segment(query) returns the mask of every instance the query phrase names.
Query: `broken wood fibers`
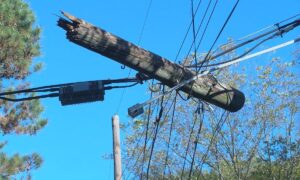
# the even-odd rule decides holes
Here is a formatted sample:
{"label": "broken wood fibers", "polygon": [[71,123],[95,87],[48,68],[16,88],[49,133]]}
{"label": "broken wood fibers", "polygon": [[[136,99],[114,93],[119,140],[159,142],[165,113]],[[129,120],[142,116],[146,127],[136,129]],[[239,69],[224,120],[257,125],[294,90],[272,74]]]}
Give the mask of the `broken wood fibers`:
{"label": "broken wood fibers", "polygon": [[[72,42],[116,61],[140,72],[159,81],[167,86],[172,87],[185,80],[187,80],[195,76],[196,72],[190,70],[178,64],[176,64],[158,55],[137,46],[102,29],[64,12],[61,13],[67,18],[61,18],[57,21],[59,26],[67,31],[67,38]],[[208,102],[231,112],[235,112],[243,107],[245,100],[244,94],[235,88],[222,84],[209,76],[205,76],[199,78],[192,83],[188,84],[179,89],[192,96]]]}

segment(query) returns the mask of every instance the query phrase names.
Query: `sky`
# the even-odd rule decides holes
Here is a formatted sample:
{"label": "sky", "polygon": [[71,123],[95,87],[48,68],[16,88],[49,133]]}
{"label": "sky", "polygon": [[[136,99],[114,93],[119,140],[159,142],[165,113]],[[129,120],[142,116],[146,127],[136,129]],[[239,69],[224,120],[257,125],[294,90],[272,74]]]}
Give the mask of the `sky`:
{"label": "sky", "polygon": [[[104,102],[100,102],[61,107],[58,98],[47,99],[41,100],[45,109],[43,117],[48,119],[48,125],[35,136],[10,136],[0,137],[10,142],[5,148],[6,153],[12,154],[16,153],[27,154],[37,152],[43,157],[44,162],[41,168],[33,172],[33,179],[50,180],[56,179],[77,180],[113,179],[113,161],[102,158],[106,155],[112,153],[112,137],[111,118],[115,113],[119,114],[121,123],[131,121],[127,114],[127,108],[137,103],[141,103],[150,97],[146,85],[139,85],[125,90],[122,99],[123,89],[106,91]],[[138,43],[150,0],[105,0],[78,0],[74,1],[60,0],[45,1],[33,0],[27,0],[37,17],[37,25],[42,28],[41,45],[42,55],[34,60],[38,62],[44,62],[43,70],[32,75],[29,79],[33,87],[63,83],[105,79],[124,78],[128,76],[129,68],[121,69],[121,65],[107,58],[71,43],[66,39],[65,32],[56,25],[61,10],[68,12],[127,40],[134,43]],[[170,60],[174,60],[191,19],[191,8],[189,0],[173,1],[163,1],[153,0],[139,45]],[[300,0],[288,0],[284,1],[274,0],[253,0],[249,1],[241,1],[222,35],[216,45],[224,44],[229,36],[236,39],[299,13]],[[199,52],[204,52],[208,50],[235,2],[231,0],[219,2]],[[288,61],[292,59],[292,53],[296,48],[296,45],[244,63],[249,69],[250,74],[255,65],[262,63],[274,56],[284,56]],[[266,48],[295,38],[299,36],[300,28],[282,37],[264,44],[260,49]],[[200,23],[200,18],[204,11],[208,0],[203,0],[203,4],[200,6],[199,13],[195,20],[196,25]],[[183,59],[192,40],[190,35],[178,59]],[[121,140],[126,136],[125,132],[121,132]],[[131,75],[134,76],[135,72],[131,70]],[[122,143],[122,149],[126,145]]]}

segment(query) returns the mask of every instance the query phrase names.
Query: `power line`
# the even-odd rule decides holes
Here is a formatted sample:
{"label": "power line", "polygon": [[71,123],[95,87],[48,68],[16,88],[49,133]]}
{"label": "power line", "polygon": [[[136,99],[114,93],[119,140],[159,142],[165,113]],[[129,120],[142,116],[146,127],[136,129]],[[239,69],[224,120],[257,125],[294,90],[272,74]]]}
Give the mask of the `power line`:
{"label": "power line", "polygon": [[[148,132],[150,120],[151,112],[151,102],[148,107],[147,117],[146,130],[144,145],[143,150],[143,156],[142,165],[140,179],[142,180],[143,176],[143,167],[144,167],[143,165],[145,161],[146,153],[146,148],[148,136]],[[150,94],[150,99],[152,98],[153,94],[152,90]],[[154,80],[153,79],[151,84],[153,85],[154,84]]]}
{"label": "power line", "polygon": [[192,78],[186,80],[169,89],[165,92],[158,95],[149,100],[144,102],[145,103],[139,104],[142,107],[160,98],[161,97],[166,95],[178,89],[191,82],[192,82],[198,78],[202,77],[208,74],[221,69],[232,65],[249,59],[260,55],[266,53],[270,52],[274,50],[282,48],[295,43],[299,41],[299,38],[287,42],[273,47],[256,53],[248,55],[243,57],[220,65],[216,67],[211,68],[205,71],[204,71],[197,75]]}
{"label": "power line", "polygon": [[[138,42],[137,45],[140,45],[144,31],[146,24],[147,21],[149,16],[152,3],[153,0],[150,0],[150,1],[147,8],[146,15],[144,19],[140,33],[138,38]],[[126,89],[123,89],[117,108],[116,112],[118,112],[122,103],[125,93]],[[130,76],[132,69],[130,69],[128,73],[128,77]]]}
{"label": "power line", "polygon": [[[160,107],[161,107],[157,118],[156,119],[155,124],[156,122],[155,132],[152,142],[151,149],[149,157],[148,165],[147,166],[147,170],[146,179],[150,178],[149,177],[150,165],[153,152],[155,143],[156,141],[157,136],[158,132],[159,125],[163,112],[164,108],[163,107],[164,96],[162,96],[161,103],[160,102]],[[164,93],[164,88],[165,88],[163,85],[163,91]]]}
{"label": "power line", "polygon": [[[197,51],[201,43],[206,32],[208,26],[211,20],[212,16],[214,13],[216,7],[218,3],[218,0],[216,0],[212,10],[210,14],[207,22],[203,32],[197,46],[196,51]],[[198,33],[199,33],[205,18],[207,14],[211,4],[212,0],[210,0],[208,4],[203,17],[197,29],[196,37],[197,35],[198,37]],[[193,42],[190,47],[186,56],[187,57],[189,56],[193,46]]]}
{"label": "power line", "polygon": [[195,160],[195,156],[197,148],[198,143],[200,136],[200,135],[202,128],[204,118],[204,114],[203,107],[201,109],[202,111],[200,112],[200,103],[197,110],[197,114],[198,114],[202,113],[202,117],[200,117],[200,122],[196,138],[194,144],[195,144],[193,153],[192,160],[189,173],[189,178],[187,179],[191,179],[192,172],[193,168],[194,160]]}
{"label": "power line", "polygon": [[[194,60],[196,64],[197,62],[197,57],[196,42],[196,38],[195,25],[195,21],[194,6],[194,0],[191,0],[191,8],[192,24],[193,39],[194,49]],[[201,0],[200,0],[200,4],[201,2]]]}
{"label": "power line", "polygon": [[[296,20],[287,24],[280,26],[277,27],[277,28],[264,33],[256,36],[250,39],[232,47],[222,52],[210,57],[210,58],[205,60],[205,57],[203,61],[199,62],[199,64],[203,64],[204,62],[208,60],[212,60],[217,58],[230,52],[246,45],[264,37],[273,33],[277,33],[276,32],[280,35],[281,35],[288,32],[289,31],[300,25],[300,19]],[[194,67],[197,65],[198,67],[198,64],[194,65],[188,66],[185,67]],[[283,20],[282,22],[284,22]]]}
{"label": "power line", "polygon": [[175,113],[176,107],[177,94],[175,94],[173,109],[172,114],[170,128],[168,141],[167,150],[165,161],[164,171],[163,172],[163,176],[165,176],[166,172],[166,167],[168,163],[169,151],[170,143],[172,135],[173,127],[173,122]]}
{"label": "power line", "polygon": [[[225,110],[222,114],[218,122],[217,123],[216,127],[213,132],[212,137],[210,140],[208,148],[207,147],[206,152],[202,157],[200,163],[200,169],[199,174],[197,178],[197,180],[198,180],[201,174],[202,174],[201,170],[202,172],[202,165],[203,165],[205,160],[207,156],[211,146],[216,137],[221,129],[221,128],[227,119],[229,115],[229,113]],[[226,116],[224,115],[226,114]],[[224,117],[225,116],[225,119]]]}
{"label": "power line", "polygon": [[197,118],[194,118],[194,119],[191,130],[190,132],[188,141],[187,146],[185,150],[185,154],[184,158],[183,167],[181,173],[180,179],[182,180],[183,178],[185,168],[186,160],[188,152],[190,146],[190,142],[193,134],[194,128],[194,127],[196,123]]}
{"label": "power line", "polygon": [[[200,68],[198,69],[201,69],[201,67],[207,60],[207,59],[209,56],[212,50],[219,38],[226,26],[232,16],[232,15],[234,12],[239,2],[239,0],[237,0],[235,4],[227,18],[218,34],[214,41],[205,57],[203,62],[200,64]],[[198,71],[197,72],[198,74]]]}
{"label": "power line", "polygon": [[[192,26],[192,21],[191,21],[188,28],[182,41],[180,45],[179,51],[178,49],[174,62],[175,60],[175,63],[178,59],[180,53],[182,49],[187,37]],[[196,9],[194,15],[195,13],[195,17],[198,11],[202,1],[199,1],[199,2]]]}

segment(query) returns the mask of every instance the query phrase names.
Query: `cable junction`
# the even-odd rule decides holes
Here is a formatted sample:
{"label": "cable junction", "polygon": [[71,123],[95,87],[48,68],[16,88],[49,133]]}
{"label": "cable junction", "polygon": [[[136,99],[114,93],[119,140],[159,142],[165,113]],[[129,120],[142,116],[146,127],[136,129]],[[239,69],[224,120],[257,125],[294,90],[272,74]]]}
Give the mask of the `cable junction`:
{"label": "cable junction", "polygon": [[[108,90],[120,88],[126,88],[134,86],[138,84],[142,84],[144,80],[148,80],[150,77],[137,73],[136,77],[130,78],[101,80],[89,81],[69,83],[53,85],[45,86],[40,87],[8,92],[0,93],[0,99],[6,101],[10,101],[15,102],[31,100],[45,98],[54,97],[58,97],[62,105],[68,105],[84,103],[98,101],[103,101],[104,99],[105,90]],[[32,94],[32,97],[14,98],[17,94],[24,94]],[[116,83],[132,83],[128,85],[110,86],[106,86],[112,84]],[[35,96],[34,97],[35,93],[44,93],[47,92],[53,92],[48,94]]]}
{"label": "cable junction", "polygon": [[209,74],[217,70],[219,70],[237,63],[256,57],[266,53],[268,53],[276,50],[290,45],[300,41],[300,38],[295,38],[297,39],[291,40],[286,42],[258,52],[236,59],[227,62],[216,67],[213,67],[200,73],[192,78],[184,81],[171,88],[151,99],[140,104],[139,103],[133,106],[128,109],[128,114],[133,118],[143,113],[143,107],[152,102],[172,92],[177,90],[185,85],[190,83],[194,81],[199,78]]}

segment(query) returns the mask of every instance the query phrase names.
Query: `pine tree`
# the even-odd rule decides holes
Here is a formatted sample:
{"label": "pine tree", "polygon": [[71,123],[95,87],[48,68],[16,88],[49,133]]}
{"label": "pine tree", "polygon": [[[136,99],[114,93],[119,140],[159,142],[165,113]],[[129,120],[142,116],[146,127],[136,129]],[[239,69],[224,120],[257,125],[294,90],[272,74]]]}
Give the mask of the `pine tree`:
{"label": "pine tree", "polygon": [[[38,56],[40,53],[39,41],[41,29],[35,26],[35,16],[27,3],[23,2],[23,0],[1,0],[0,7],[0,88],[0,92],[9,91],[26,88],[30,87],[30,83],[26,81],[27,77],[41,68],[41,64],[32,62],[33,58]],[[43,108],[38,100],[16,103],[9,102],[0,100],[0,135],[15,134],[26,134],[33,135],[47,124],[47,120],[40,117]],[[0,179],[9,179],[15,176],[25,176],[30,180],[30,170],[40,167],[42,160],[40,156],[36,153],[24,156],[17,154],[10,157],[6,155],[4,151],[6,142],[0,142]],[[26,94],[29,96],[33,94]]]}

